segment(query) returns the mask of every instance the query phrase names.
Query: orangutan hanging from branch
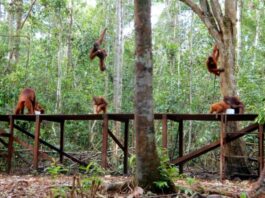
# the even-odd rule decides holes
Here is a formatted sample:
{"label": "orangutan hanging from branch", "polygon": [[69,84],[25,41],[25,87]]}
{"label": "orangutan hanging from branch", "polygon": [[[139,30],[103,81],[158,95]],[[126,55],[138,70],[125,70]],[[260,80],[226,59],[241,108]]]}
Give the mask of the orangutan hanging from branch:
{"label": "orangutan hanging from branch", "polygon": [[105,28],[101,33],[99,39],[94,43],[93,47],[90,51],[90,55],[89,56],[92,61],[96,56],[99,58],[100,62],[99,61],[100,70],[103,71],[106,69],[105,62],[105,58],[107,57],[107,53],[106,53],[105,49],[100,48],[101,43],[102,44],[107,28]]}

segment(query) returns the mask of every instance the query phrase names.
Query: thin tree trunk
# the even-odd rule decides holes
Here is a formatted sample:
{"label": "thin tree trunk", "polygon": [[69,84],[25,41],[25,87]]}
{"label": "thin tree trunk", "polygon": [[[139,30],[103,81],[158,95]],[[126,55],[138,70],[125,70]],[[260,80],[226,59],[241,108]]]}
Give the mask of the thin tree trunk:
{"label": "thin tree trunk", "polygon": [[[194,15],[192,12],[191,24],[189,39],[190,57],[190,62],[189,60],[190,65],[188,66],[190,71],[189,70],[190,80],[190,85],[189,102],[189,113],[192,113],[192,104],[193,94],[192,96],[193,90],[193,81],[192,83],[193,75],[193,58],[194,60],[193,53],[193,21]],[[189,121],[188,139],[188,145],[186,149],[188,153],[190,151],[192,139],[192,121]]]}
{"label": "thin tree trunk", "polygon": [[[117,15],[116,24],[116,33],[115,50],[114,71],[114,99],[113,97],[114,110],[116,113],[120,113],[121,111],[122,97],[122,74],[123,54],[123,5],[122,0],[117,0],[116,3],[116,17]],[[118,138],[121,127],[120,122],[115,122],[115,134]],[[114,152],[117,156],[118,146],[116,143],[114,148],[116,152]]]}
{"label": "thin tree trunk", "polygon": [[17,0],[15,1],[16,13],[16,31],[15,35],[16,35],[14,39],[15,39],[15,46],[14,51],[15,63],[16,65],[19,59],[19,55],[20,41],[20,36],[21,26],[23,10],[23,1],[21,0]]}
{"label": "thin tree trunk", "polygon": [[260,34],[261,33],[260,30],[261,29],[260,24],[261,26],[260,21],[260,9],[256,9],[256,28],[254,41],[253,48],[254,49],[253,52],[254,50],[253,55],[253,59],[251,63],[252,63],[252,69],[255,70],[256,62],[256,54],[257,54],[256,52],[258,47]]}
{"label": "thin tree trunk", "polygon": [[8,12],[8,22],[9,26],[8,37],[8,51],[9,49],[8,56],[8,64],[6,70],[7,72],[11,72],[13,68],[12,67],[15,61],[15,58],[13,53],[14,45],[14,25],[13,25],[14,23],[15,5],[13,0],[9,3]]}
{"label": "thin tree trunk", "polygon": [[241,30],[242,32],[241,28],[242,12],[243,4],[242,0],[239,0],[238,2],[238,6],[237,10],[238,8],[237,17],[237,46],[236,53],[237,51],[236,62],[237,62],[236,65],[238,68],[240,64],[241,54],[242,45],[241,36]]}
{"label": "thin tree trunk", "polygon": [[[58,44],[57,61],[57,83],[56,100],[56,107],[55,112],[58,113],[62,113],[62,68],[63,50],[62,35],[62,31],[59,31],[58,34]],[[58,16],[59,23],[60,27],[62,26],[60,16]]]}
{"label": "thin tree trunk", "polygon": [[[72,33],[73,17],[73,0],[70,0],[69,2],[69,6],[68,11],[69,9],[68,20],[68,29],[67,46],[67,56],[68,60],[67,64],[68,70],[71,69],[75,70],[74,69],[72,53]],[[73,72],[74,74],[74,71]]]}

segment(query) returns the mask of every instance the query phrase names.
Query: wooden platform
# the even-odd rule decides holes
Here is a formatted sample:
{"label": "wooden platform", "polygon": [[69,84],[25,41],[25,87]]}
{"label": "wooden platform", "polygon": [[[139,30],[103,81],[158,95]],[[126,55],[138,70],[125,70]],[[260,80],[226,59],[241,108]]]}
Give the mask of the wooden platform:
{"label": "wooden platform", "polygon": [[[43,144],[55,151],[59,153],[61,163],[64,156],[69,158],[75,162],[83,165],[87,164],[64,152],[64,125],[66,120],[74,121],[101,120],[103,125],[102,128],[102,159],[101,163],[102,167],[107,168],[107,159],[108,139],[109,135],[122,150],[124,154],[124,173],[128,173],[128,150],[129,122],[134,120],[134,114],[104,114],[97,115],[93,114],[75,115],[46,115],[0,115],[0,122],[8,122],[10,127],[8,138],[8,143],[6,143],[8,150],[7,165],[8,163],[8,171],[11,171],[12,154],[13,156],[14,129],[15,129],[26,135],[34,140],[33,157],[33,164],[34,168],[38,169],[39,151],[39,145]],[[155,113],[153,119],[162,121],[162,143],[164,148],[167,148],[167,125],[169,121],[178,122],[179,126],[178,150],[179,152],[178,158],[172,160],[173,163],[179,166],[180,172],[183,172],[183,164],[188,161],[214,149],[221,147],[221,156],[223,156],[223,149],[225,144],[256,130],[258,130],[259,144],[259,166],[260,172],[263,167],[264,161],[264,141],[263,126],[253,122],[257,116],[256,114],[219,115],[211,114],[169,114]],[[190,120],[199,121],[213,121],[220,122],[220,140],[210,143],[195,151],[184,155],[183,146],[184,145],[183,138],[183,123]],[[48,143],[40,138],[40,129],[43,121],[55,122],[60,124],[60,146],[58,148]],[[222,130],[222,124],[225,124],[224,119],[226,122],[231,121],[251,121],[252,123],[247,127],[238,131],[238,132],[233,135],[228,137],[224,136],[225,131]],[[118,121],[124,124],[124,138],[123,142],[120,142],[111,131],[108,126],[110,121]],[[35,123],[35,130],[33,134],[27,131],[14,123],[18,120],[28,121]],[[3,142],[0,134],[0,143]],[[222,170],[222,163],[221,168]]]}

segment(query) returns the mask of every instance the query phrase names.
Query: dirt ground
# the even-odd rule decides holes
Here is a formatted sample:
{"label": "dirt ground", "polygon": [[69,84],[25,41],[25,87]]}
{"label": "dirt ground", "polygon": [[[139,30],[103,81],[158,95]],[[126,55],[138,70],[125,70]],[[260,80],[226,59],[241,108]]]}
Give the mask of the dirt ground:
{"label": "dirt ground", "polygon": [[[84,198],[92,196],[84,190],[81,192],[74,192],[73,183],[73,176],[57,175],[56,177],[46,176],[22,175],[21,176],[15,175],[0,174],[0,198],[33,198],[56,197],[81,197],[82,193]],[[178,179],[173,182],[182,190],[178,192],[180,196],[168,196],[171,197],[191,197],[196,192],[206,195],[213,194],[218,194],[223,196],[221,197],[239,197],[244,195],[244,193],[249,191],[255,181],[230,181],[226,180],[222,182],[217,180],[186,178]],[[133,197],[134,193],[133,187],[128,187],[127,191],[123,191],[122,188],[112,188],[115,190],[110,193],[107,189],[114,186],[115,183],[119,183],[123,184],[131,179],[130,177],[122,177],[124,176],[115,177],[107,175],[101,178],[103,182],[102,187],[97,189],[96,197]],[[161,196],[150,195],[150,197],[163,197]],[[78,187],[78,180],[74,186]],[[65,188],[68,188],[68,195],[66,192]]]}

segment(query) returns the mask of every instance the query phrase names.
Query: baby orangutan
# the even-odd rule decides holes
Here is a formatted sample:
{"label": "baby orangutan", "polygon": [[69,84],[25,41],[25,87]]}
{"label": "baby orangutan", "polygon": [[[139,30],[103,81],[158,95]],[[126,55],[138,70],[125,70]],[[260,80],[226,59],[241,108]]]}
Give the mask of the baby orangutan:
{"label": "baby orangutan", "polygon": [[28,110],[28,114],[35,114],[35,110],[37,111],[41,111],[39,112],[44,113],[44,109],[42,108],[38,102],[36,102],[36,98],[35,91],[33,89],[29,88],[26,88],[22,90],[19,96],[19,99],[15,110],[15,114],[24,114],[24,108],[26,107]]}
{"label": "baby orangutan", "polygon": [[100,96],[99,97],[95,96],[93,98],[94,105],[93,103],[94,111],[95,112],[93,113],[98,114],[102,111],[105,114],[107,111],[107,106],[108,104],[104,98]]}
{"label": "baby orangutan", "polygon": [[219,113],[225,113],[228,108],[230,108],[230,106],[226,103],[224,101],[220,101],[220,102],[215,103],[211,105],[210,109],[210,113],[214,113],[212,112]]}

